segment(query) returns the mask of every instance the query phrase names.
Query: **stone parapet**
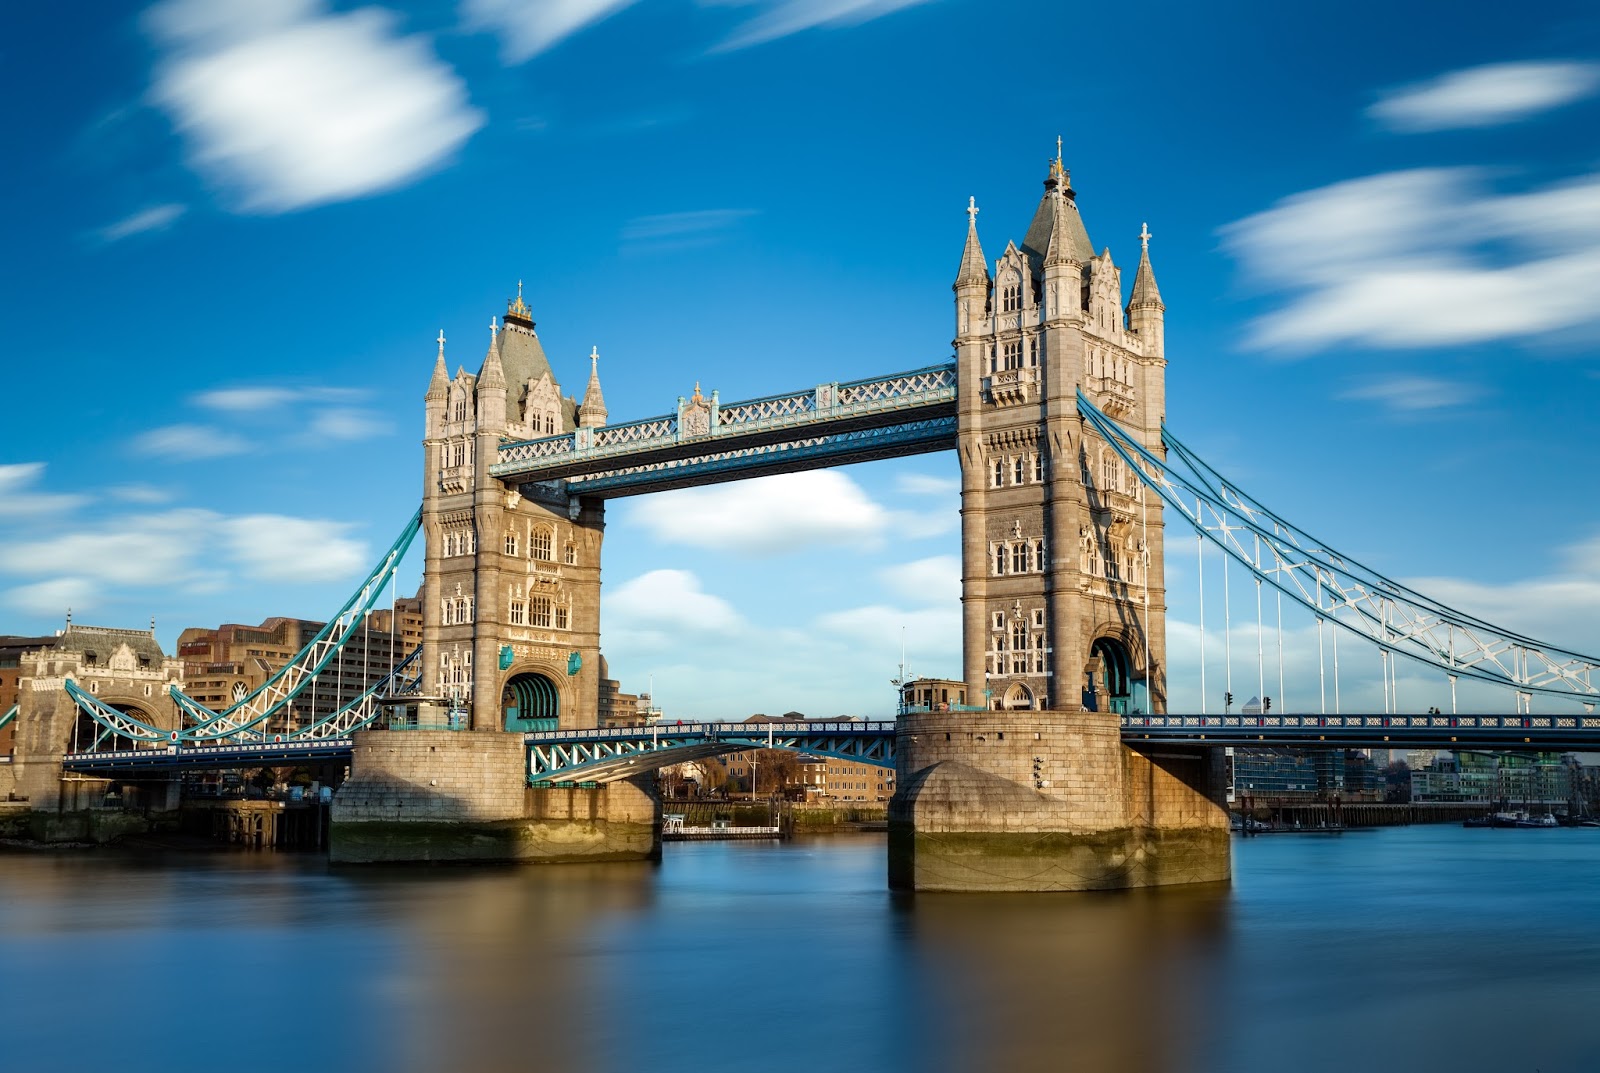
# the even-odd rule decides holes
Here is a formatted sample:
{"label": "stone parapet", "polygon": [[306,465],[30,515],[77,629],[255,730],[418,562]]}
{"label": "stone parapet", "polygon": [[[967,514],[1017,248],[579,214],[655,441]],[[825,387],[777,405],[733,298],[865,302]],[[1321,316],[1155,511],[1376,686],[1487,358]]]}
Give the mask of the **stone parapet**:
{"label": "stone parapet", "polygon": [[1230,875],[1227,813],[1223,805],[1220,749],[1170,749],[1145,755],[1123,746],[1115,715],[1084,712],[964,712],[902,715],[897,729],[898,790],[889,807],[889,883],[898,889],[1020,891],[1109,889],[1224,880]]}

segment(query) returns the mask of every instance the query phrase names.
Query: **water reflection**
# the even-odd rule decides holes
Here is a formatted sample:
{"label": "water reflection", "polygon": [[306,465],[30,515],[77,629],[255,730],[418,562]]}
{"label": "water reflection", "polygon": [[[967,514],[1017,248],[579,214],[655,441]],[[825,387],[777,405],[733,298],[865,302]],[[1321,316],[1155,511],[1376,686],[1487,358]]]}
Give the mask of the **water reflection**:
{"label": "water reflection", "polygon": [[922,995],[918,1020],[940,1036],[949,1069],[1085,1069],[1156,1073],[1196,1068],[1192,1057],[1203,1047],[1196,1036],[1209,1019],[1209,998],[1219,992],[1216,950],[1226,941],[1230,892],[1225,884],[1179,891],[1077,896],[973,895],[904,898],[901,903],[911,952],[925,968],[917,977]]}
{"label": "water reflection", "polygon": [[321,858],[238,852],[139,857],[112,854],[0,855],[0,1067],[36,1073],[103,1068],[119,1072],[315,1068],[361,1071],[625,1070],[775,1073],[1115,1070],[1119,1073],[1343,1073],[1353,1066],[1487,1072],[1594,1069],[1600,1036],[1600,833],[1417,828],[1335,839],[1259,838],[1235,845],[1235,884],[1136,894],[894,897],[886,891],[882,837],[836,837],[784,844],[673,845],[661,865],[332,870]]}

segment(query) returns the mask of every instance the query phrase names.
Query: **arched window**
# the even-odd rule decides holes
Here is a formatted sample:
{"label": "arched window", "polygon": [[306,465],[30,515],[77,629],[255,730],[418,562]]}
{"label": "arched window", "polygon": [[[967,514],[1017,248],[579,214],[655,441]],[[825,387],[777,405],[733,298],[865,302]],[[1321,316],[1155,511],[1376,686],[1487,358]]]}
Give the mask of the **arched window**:
{"label": "arched window", "polygon": [[1102,491],[1113,491],[1116,486],[1116,462],[1108,451],[1102,457]]}
{"label": "arched window", "polygon": [[504,548],[505,554],[513,556],[518,555],[518,540],[515,533],[508,532],[505,537]]}
{"label": "arched window", "polygon": [[[1034,542],[1034,560],[1036,564],[1036,568],[1041,571],[1045,570],[1047,566],[1045,555],[1043,539],[1039,539]],[[1039,626],[1042,625],[1042,611],[1038,612],[1040,618]]]}
{"label": "arched window", "polygon": [[564,560],[567,565],[576,565],[577,561],[577,550],[573,543],[569,542],[565,544],[564,553]]}
{"label": "arched window", "polygon": [[466,401],[464,396],[458,396],[454,406],[453,420],[457,422],[463,422],[466,418]]}
{"label": "arched window", "polygon": [[1030,570],[1029,558],[1030,546],[1025,542],[1020,542],[1012,546],[1011,564],[1013,573],[1024,573]]}
{"label": "arched window", "polygon": [[552,624],[552,602],[548,596],[534,596],[531,601],[531,613],[532,625],[536,627],[550,628]]}
{"label": "arched window", "polygon": [[530,552],[531,557],[538,560],[547,561],[553,561],[553,535],[549,529],[543,528],[534,529],[531,539]]}
{"label": "arched window", "polygon": [[513,596],[509,604],[508,620],[511,625],[524,625],[526,621],[526,605],[520,597]]}
{"label": "arched window", "polygon": [[446,625],[454,624],[454,608],[453,601],[447,598],[442,601],[442,613],[443,623]]}
{"label": "arched window", "polygon": [[569,609],[566,605],[558,604],[554,610],[554,628],[563,630],[568,629],[570,620]]}
{"label": "arched window", "polygon": [[1026,673],[1029,667],[1028,636],[1024,627],[1019,623],[1013,630],[1012,641],[1012,655],[1011,666],[1013,674]]}
{"label": "arched window", "polygon": [[1019,311],[1021,307],[1021,288],[1020,281],[1009,275],[1003,278],[1001,287],[1002,307],[1003,312]]}
{"label": "arched window", "polygon": [[1004,482],[1004,460],[997,458],[993,464],[992,487],[1001,487]]}
{"label": "arched window", "polygon": [[1011,370],[1022,368],[1021,345],[1020,340],[1004,343],[1004,368]]}
{"label": "arched window", "polygon": [[1007,550],[1006,545],[1002,544],[996,545],[995,562],[995,574],[1004,574],[1006,571],[1007,557]]}
{"label": "arched window", "polygon": [[1042,452],[1033,455],[1033,479],[1035,483],[1041,483],[1044,479],[1044,460]]}

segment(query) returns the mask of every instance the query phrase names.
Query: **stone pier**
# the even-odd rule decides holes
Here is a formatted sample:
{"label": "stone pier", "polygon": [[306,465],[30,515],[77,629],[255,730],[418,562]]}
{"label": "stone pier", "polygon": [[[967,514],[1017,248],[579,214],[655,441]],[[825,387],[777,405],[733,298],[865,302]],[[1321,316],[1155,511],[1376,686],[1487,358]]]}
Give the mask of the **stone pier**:
{"label": "stone pier", "polygon": [[337,863],[511,861],[550,862],[645,860],[660,856],[661,809],[650,778],[592,787],[536,789],[526,786],[526,754],[521,734],[492,731],[368,731],[355,734],[350,777],[335,794],[330,823],[330,859]]}
{"label": "stone pier", "polygon": [[1122,745],[1116,715],[1088,712],[958,712],[903,715],[897,728],[897,792],[889,807],[889,880],[891,888],[922,891],[1068,891],[1127,888],[1228,880],[1231,868],[1221,749],[1165,747],[1147,754]]}

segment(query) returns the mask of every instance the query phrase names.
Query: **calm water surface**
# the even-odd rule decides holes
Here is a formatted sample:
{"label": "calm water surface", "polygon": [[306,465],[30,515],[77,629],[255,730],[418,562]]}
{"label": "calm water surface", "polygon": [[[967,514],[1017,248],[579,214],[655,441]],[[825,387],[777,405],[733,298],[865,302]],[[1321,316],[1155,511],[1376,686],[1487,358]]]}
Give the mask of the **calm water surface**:
{"label": "calm water surface", "polygon": [[0,1069],[11,1071],[383,1071],[563,1070],[787,1073],[829,1071],[1105,1070],[1132,1073],[1374,1070],[1559,1073],[1600,1070],[1600,830],[1509,831],[1424,827],[1331,837],[1277,836],[1235,842],[1235,880],[1230,887],[1120,895],[891,897],[883,888],[883,838],[851,835],[793,843],[669,845],[662,865],[401,871],[333,870],[318,858],[226,853],[134,858],[108,855],[0,855]]}

